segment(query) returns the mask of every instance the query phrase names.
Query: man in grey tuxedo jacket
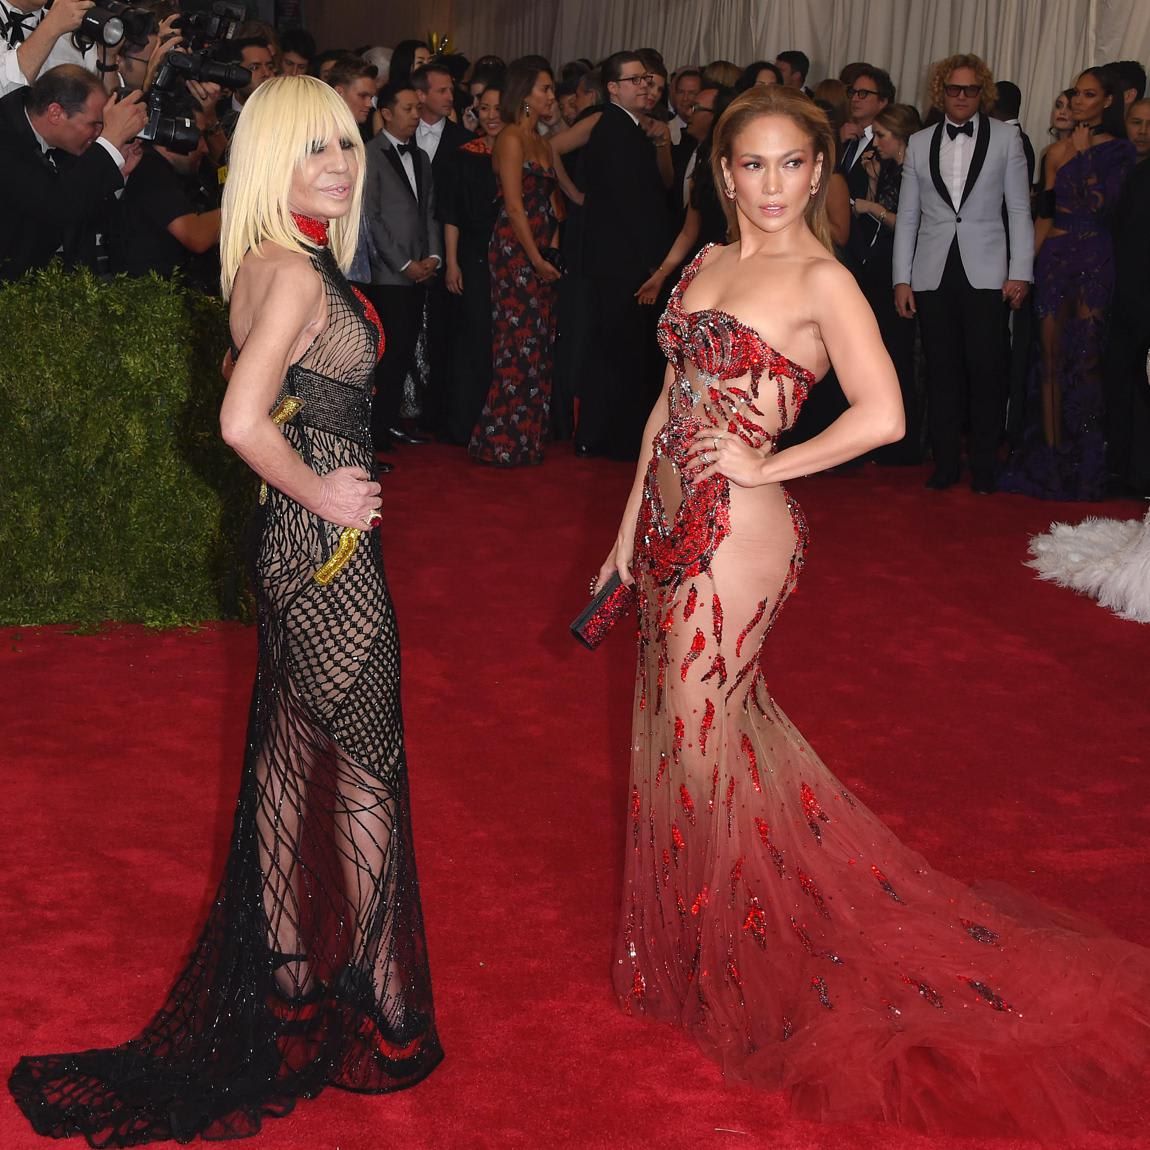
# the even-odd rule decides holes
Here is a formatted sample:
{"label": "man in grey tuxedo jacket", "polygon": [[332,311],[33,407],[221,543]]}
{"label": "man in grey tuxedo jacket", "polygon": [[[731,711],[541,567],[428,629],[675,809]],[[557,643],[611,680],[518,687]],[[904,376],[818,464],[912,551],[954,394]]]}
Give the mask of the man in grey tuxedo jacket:
{"label": "man in grey tuxedo jacket", "polygon": [[385,350],[376,371],[376,394],[373,403],[373,437],[377,450],[388,450],[394,441],[407,438],[399,424],[404,380],[412,365],[420,329],[426,287],[443,263],[442,232],[435,218],[435,199],[431,163],[427,155],[412,142],[420,117],[418,96],[412,88],[387,85],[380,91],[377,102],[385,128],[366,145],[367,165],[364,194],[364,228],[367,234],[370,278],[364,289],[380,315],[385,334]]}
{"label": "man in grey tuxedo jacket", "polygon": [[1034,244],[1025,156],[1018,130],[988,116],[995,97],[993,77],[977,56],[961,55],[939,62],[932,73],[931,95],[944,117],[936,126],[912,135],[906,150],[894,240],[893,271],[896,308],[903,317],[919,316],[927,363],[928,430],[936,468],[926,485],[941,490],[960,478],[962,425],[968,419],[968,454],[974,491],[993,492],[996,455],[1005,415],[1004,307],[1018,308],[1026,298],[1032,278]]}

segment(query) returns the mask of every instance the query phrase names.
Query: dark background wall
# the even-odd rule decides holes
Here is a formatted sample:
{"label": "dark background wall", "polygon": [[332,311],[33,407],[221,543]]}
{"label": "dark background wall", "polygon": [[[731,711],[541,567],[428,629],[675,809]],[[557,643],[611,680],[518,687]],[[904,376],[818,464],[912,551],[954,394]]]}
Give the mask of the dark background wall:
{"label": "dark background wall", "polygon": [[307,0],[306,8],[308,26],[321,48],[330,46],[355,47],[362,45],[377,45],[392,47],[401,40],[409,38],[425,39],[430,32],[451,34],[454,0]]}

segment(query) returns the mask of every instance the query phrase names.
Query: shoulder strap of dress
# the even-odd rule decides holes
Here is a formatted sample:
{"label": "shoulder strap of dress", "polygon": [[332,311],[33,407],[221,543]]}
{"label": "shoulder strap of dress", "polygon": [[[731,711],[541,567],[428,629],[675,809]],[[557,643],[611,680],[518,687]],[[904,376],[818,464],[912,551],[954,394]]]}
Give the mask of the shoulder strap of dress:
{"label": "shoulder strap of dress", "polygon": [[705,245],[685,267],[672,293],[676,303],[680,302],[683,293],[693,280],[702,263],[713,247],[720,246],[714,242]]}

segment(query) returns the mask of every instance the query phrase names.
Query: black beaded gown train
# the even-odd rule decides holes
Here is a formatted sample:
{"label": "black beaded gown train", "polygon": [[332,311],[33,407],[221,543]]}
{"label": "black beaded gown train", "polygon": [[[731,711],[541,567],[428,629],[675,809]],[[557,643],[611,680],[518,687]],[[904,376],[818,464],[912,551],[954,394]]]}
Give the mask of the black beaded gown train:
{"label": "black beaded gown train", "polygon": [[[38,1133],[58,1137],[82,1134],[93,1147],[122,1147],[160,1140],[222,1139],[254,1134],[265,1116],[281,1116],[329,1084],[358,1092],[391,1092],[420,1082],[440,1061],[411,834],[399,686],[399,644],[376,532],[366,532],[329,583],[316,580],[317,569],[339,565],[341,532],[274,489],[263,491],[255,519],[253,553],[260,649],[243,774],[226,870],[201,937],[165,1003],[139,1036],[113,1049],[22,1058],[10,1078],[10,1090]],[[314,221],[297,221],[317,244],[311,261],[325,283],[329,324],[285,378],[275,415],[291,445],[321,474],[346,465],[375,471],[369,428],[370,387],[382,336],[375,314],[347,286]]]}

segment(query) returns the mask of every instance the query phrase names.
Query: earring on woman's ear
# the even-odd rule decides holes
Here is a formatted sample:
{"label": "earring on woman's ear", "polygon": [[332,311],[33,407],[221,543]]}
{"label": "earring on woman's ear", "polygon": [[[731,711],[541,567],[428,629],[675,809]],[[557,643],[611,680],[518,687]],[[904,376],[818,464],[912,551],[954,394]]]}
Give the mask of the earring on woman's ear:
{"label": "earring on woman's ear", "polygon": [[736,197],[736,193],[735,189],[729,186],[725,185],[724,188],[724,193],[728,199],[733,199]]}
{"label": "earring on woman's ear", "polygon": [[820,184],[815,183],[810,186],[810,194],[813,198],[813,196],[817,195]]}
{"label": "earring on woman's ear", "polygon": [[522,108],[522,113],[525,117],[531,113],[531,107],[528,102],[524,101]]}

